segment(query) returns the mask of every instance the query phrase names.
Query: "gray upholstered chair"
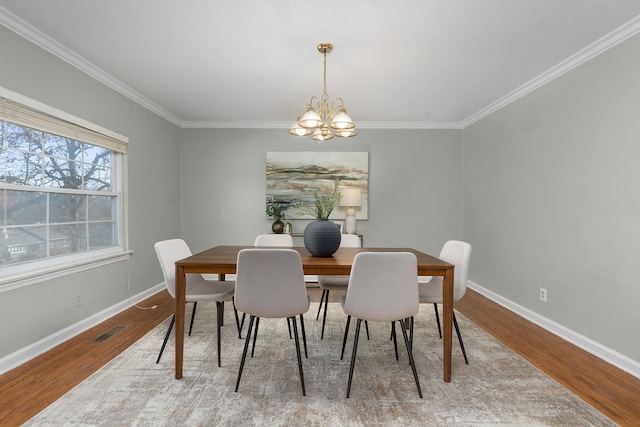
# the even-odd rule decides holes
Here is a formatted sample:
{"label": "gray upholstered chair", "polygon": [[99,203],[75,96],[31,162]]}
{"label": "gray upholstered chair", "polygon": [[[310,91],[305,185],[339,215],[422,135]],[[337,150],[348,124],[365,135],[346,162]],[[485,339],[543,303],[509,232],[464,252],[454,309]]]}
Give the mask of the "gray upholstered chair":
{"label": "gray upholstered chair", "polygon": [[[217,310],[217,340],[218,366],[221,366],[221,347],[220,328],[222,324],[222,302],[233,298],[235,282],[212,280],[207,280],[200,274],[187,274],[186,279],[186,302],[194,302],[189,332],[190,336],[198,301],[215,301]],[[175,300],[175,262],[193,255],[185,241],[180,239],[172,239],[155,243],[154,247],[161,267],[168,292]],[[158,356],[156,363],[159,362],[175,322],[175,313],[174,313]],[[236,322],[239,331],[240,327],[237,312],[235,310]]]}
{"label": "gray upholstered chair", "polygon": [[341,300],[343,310],[348,317],[343,342],[343,354],[348,334],[350,321],[352,316],[357,319],[346,397],[349,398],[357,351],[360,328],[362,320],[369,321],[390,322],[394,325],[397,320],[400,324],[411,367],[420,398],[422,398],[422,393],[412,352],[412,347],[407,334],[405,323],[405,319],[409,319],[413,326],[413,316],[418,312],[419,305],[417,275],[417,257],[411,252],[363,252],[356,255],[353,264],[346,294]]}
{"label": "gray upholstered chair", "polygon": [[[321,335],[321,339],[323,339],[324,335],[327,312],[327,304],[329,300],[330,291],[340,291],[345,292],[349,281],[349,276],[319,275],[318,278],[318,284],[322,291],[316,319],[318,319],[323,303],[324,307]],[[352,247],[361,248],[361,240],[359,236],[352,234],[342,234],[341,238],[340,247]]]}
{"label": "gray upholstered chair", "polygon": [[247,334],[239,368],[235,391],[238,389],[245,362],[252,331],[255,323],[252,352],[253,356],[260,318],[287,318],[293,325],[293,330],[303,396],[305,393],[305,387],[296,316],[299,316],[303,332],[303,339],[305,343],[303,314],[307,312],[310,306],[303,273],[301,258],[298,252],[292,249],[281,248],[277,249],[256,248],[239,250],[237,261],[236,293],[235,300],[238,310],[250,315]]}
{"label": "gray upholstered chair", "polygon": [[[467,287],[468,274],[471,251],[471,245],[466,242],[454,240],[450,240],[445,243],[438,258],[454,265],[454,287],[453,296],[454,302],[460,300],[465,294]],[[420,303],[433,303],[435,312],[438,329],[441,339],[442,335],[437,304],[443,303],[442,296],[443,277],[439,276],[432,277],[419,277],[419,293]],[[453,322],[461,349],[464,357],[465,363],[469,364],[460,331],[454,311],[453,318]]]}

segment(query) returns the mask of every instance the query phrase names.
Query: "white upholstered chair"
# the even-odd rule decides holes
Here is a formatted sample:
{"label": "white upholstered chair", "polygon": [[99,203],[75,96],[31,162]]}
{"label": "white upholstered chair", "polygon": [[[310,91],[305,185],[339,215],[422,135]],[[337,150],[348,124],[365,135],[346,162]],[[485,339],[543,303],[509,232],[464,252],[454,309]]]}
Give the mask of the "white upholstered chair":
{"label": "white upholstered chair", "polygon": [[254,242],[254,246],[261,247],[261,246],[270,247],[293,247],[293,239],[291,235],[287,234],[261,234],[256,237]]}
{"label": "white upholstered chair", "polygon": [[[263,234],[257,235],[254,241],[254,246],[259,247],[286,247],[288,248],[293,247],[293,237],[289,234],[278,234],[273,233],[269,234]],[[287,321],[288,328],[290,338],[292,338],[291,323],[288,319]],[[245,315],[244,313],[240,324],[240,331],[244,327]],[[305,344],[305,354],[306,352],[306,342]],[[304,335],[304,328],[303,333]]]}
{"label": "white upholstered chair", "polygon": [[[207,280],[200,274],[186,274],[186,302],[193,302],[194,304],[189,332],[190,336],[198,301],[215,301],[217,310],[217,340],[218,366],[221,366],[221,349],[220,328],[222,324],[222,302],[233,298],[235,286],[234,282]],[[172,239],[155,243],[154,247],[162,270],[167,290],[174,299],[176,295],[175,270],[175,262],[193,255],[185,241],[180,239]],[[159,362],[175,322],[175,312],[165,336],[156,364]],[[236,322],[239,330],[239,322],[237,312],[235,312]]]}
{"label": "white upholstered chair", "polygon": [[405,319],[409,319],[413,325],[413,317],[418,311],[419,305],[417,275],[417,259],[414,254],[407,252],[363,252],[355,255],[346,294],[341,300],[343,311],[348,315],[343,342],[343,353],[349,329],[350,320],[352,316],[357,319],[346,397],[349,398],[357,350],[360,328],[362,320],[369,321],[390,322],[394,325],[397,320],[400,324],[419,397],[423,397],[412,352],[412,347],[407,334],[405,323]]}
{"label": "white upholstered chair", "polygon": [[[324,335],[327,312],[327,304],[329,300],[330,291],[346,291],[349,280],[349,276],[325,275],[318,275],[318,284],[322,291],[316,319],[318,319],[323,304],[324,302],[324,308],[321,335],[321,339],[323,339]],[[352,234],[342,234],[341,237],[340,247],[352,247],[361,248],[361,240],[359,236]]]}
{"label": "white upholstered chair", "polygon": [[[471,251],[471,245],[466,242],[454,240],[450,240],[445,243],[438,258],[454,265],[454,285],[453,296],[454,302],[460,300],[465,294],[467,287],[468,274]],[[437,304],[443,303],[442,296],[443,277],[439,276],[432,277],[419,277],[419,291],[420,303],[433,303],[436,316],[436,320],[441,339],[442,335]],[[464,357],[465,363],[469,364],[460,331],[454,311],[453,318],[453,322],[461,349]]]}
{"label": "white upholstered chair", "polygon": [[235,391],[238,389],[251,337],[251,333],[255,325],[252,353],[255,346],[260,318],[287,318],[292,324],[303,396],[305,394],[305,387],[296,316],[299,316],[303,332],[303,340],[305,342],[303,314],[309,310],[309,303],[300,255],[294,249],[278,248],[280,249],[256,248],[239,250],[237,261],[236,293],[235,300],[238,310],[250,315],[249,324],[236,384]]}

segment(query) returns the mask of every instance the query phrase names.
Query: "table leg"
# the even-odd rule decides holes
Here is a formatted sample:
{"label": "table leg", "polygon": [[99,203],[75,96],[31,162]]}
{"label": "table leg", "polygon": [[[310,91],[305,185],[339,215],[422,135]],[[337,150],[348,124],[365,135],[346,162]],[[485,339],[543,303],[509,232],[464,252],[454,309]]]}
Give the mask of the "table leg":
{"label": "table leg", "polygon": [[[225,302],[223,301],[222,300],[220,308],[221,314],[221,318],[220,322],[221,326],[224,326],[224,314]],[[219,274],[218,276],[218,280],[221,281],[225,281],[225,274]]]}
{"label": "table leg", "polygon": [[176,274],[175,278],[176,282],[176,295],[175,299],[176,303],[175,314],[175,379],[182,379],[183,361],[184,335],[185,314],[186,296],[186,279],[184,269],[183,267],[176,267]]}
{"label": "table leg", "polygon": [[453,297],[453,269],[446,272],[443,281],[443,344],[444,366],[444,382],[451,382],[452,343]]}

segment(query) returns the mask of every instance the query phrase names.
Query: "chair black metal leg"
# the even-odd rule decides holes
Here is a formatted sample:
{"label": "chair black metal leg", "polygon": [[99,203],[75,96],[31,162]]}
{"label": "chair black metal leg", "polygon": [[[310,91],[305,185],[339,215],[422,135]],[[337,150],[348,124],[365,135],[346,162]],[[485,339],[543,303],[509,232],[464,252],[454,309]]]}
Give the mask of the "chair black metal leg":
{"label": "chair black metal leg", "polygon": [[411,350],[413,346],[414,332],[414,317],[411,317],[410,322],[410,339],[409,341],[411,345]]}
{"label": "chair black metal leg", "polygon": [[253,339],[253,343],[251,352],[251,356],[253,359],[254,353],[257,337],[260,319],[259,317],[256,317],[254,333]]}
{"label": "chair black metal leg", "polygon": [[289,338],[292,339],[293,339],[292,333],[291,326],[290,318],[285,319],[287,320],[287,324],[289,333]]}
{"label": "chair black metal leg", "polygon": [[[235,317],[238,333],[238,338],[241,339],[241,326],[238,313],[235,304],[235,299],[236,298],[232,297],[232,301],[234,310]],[[244,313],[243,316],[244,318]]]}
{"label": "chair black metal leg", "polygon": [[251,340],[251,332],[254,324],[255,316],[250,315],[249,325],[248,326],[248,330],[242,355],[239,369],[235,389],[237,393],[239,385],[244,366],[248,349],[250,338]]}
{"label": "chair black metal leg", "polygon": [[293,316],[290,318],[293,324],[294,335],[295,339],[296,351],[298,363],[303,396],[306,396],[302,363],[298,333],[296,318],[297,317]]}
{"label": "chair black metal leg", "polygon": [[350,325],[351,316],[349,315],[348,314],[347,318],[344,335],[342,347],[340,360],[343,360],[344,352],[346,344],[348,333]]}
{"label": "chair black metal leg", "polygon": [[466,364],[468,364],[468,361],[466,353],[461,335],[458,324],[456,319],[455,312],[453,315],[453,322],[461,348],[465,361]]}
{"label": "chair black metal leg", "polygon": [[[246,313],[243,313],[240,323],[240,327],[239,330],[242,331],[244,324],[246,316]],[[241,338],[240,333],[239,334],[239,338]]]}
{"label": "chair black metal leg", "polygon": [[325,299],[325,293],[328,291],[325,289],[323,289],[322,292],[319,304],[317,313],[316,320],[318,320],[321,310],[323,303],[324,297]]}
{"label": "chair black metal leg", "polygon": [[365,320],[364,323],[365,321],[366,336],[367,334],[367,340],[371,339],[370,338],[369,334],[368,321]]}
{"label": "chair black metal leg", "polygon": [[352,359],[351,359],[349,375],[348,382],[346,397],[347,399],[350,395],[350,391],[355,363],[357,351],[357,347],[359,336],[360,329],[362,320],[357,318],[356,329],[354,339],[352,354]]}
{"label": "chair black metal leg", "polygon": [[391,321],[392,331],[392,338],[393,338],[395,354],[396,360],[399,360],[399,358],[397,346],[397,342],[395,324],[396,323],[394,320],[392,323]]}
{"label": "chair black metal leg", "polygon": [[421,388],[418,377],[414,359],[413,357],[412,350],[407,334],[406,327],[404,321],[400,321],[401,328],[403,335],[408,354],[409,360],[412,370],[414,378],[418,391],[420,398],[423,398]]}
{"label": "chair black metal leg", "polygon": [[159,362],[164,350],[173,327],[175,322],[175,314],[174,314],[171,319],[169,327],[165,335],[164,340],[159,353],[156,363],[160,363]]}
{"label": "chair black metal leg", "polygon": [[221,367],[221,333],[220,335],[221,329],[223,312],[222,307],[222,302],[216,301],[216,314],[217,322],[216,320],[217,332],[217,347],[218,363],[218,367]]}
{"label": "chair black metal leg", "polygon": [[307,347],[306,337],[306,333],[304,323],[303,314],[300,314],[300,319],[302,335],[303,343],[305,354],[305,358],[308,358]]}
{"label": "chair black metal leg", "polygon": [[191,334],[195,317],[196,310],[197,306],[197,302],[194,302],[191,319],[190,324],[190,326],[188,336],[191,336]]}
{"label": "chair black metal leg", "polygon": [[321,334],[321,339],[323,339],[327,314],[328,301],[330,292],[331,291],[327,290],[323,293],[325,299],[324,302],[324,309]]}
{"label": "chair black metal leg", "polygon": [[441,338],[442,338],[442,334],[440,322],[438,308],[437,309],[437,304],[434,303],[434,307],[436,319],[438,329],[440,337]]}

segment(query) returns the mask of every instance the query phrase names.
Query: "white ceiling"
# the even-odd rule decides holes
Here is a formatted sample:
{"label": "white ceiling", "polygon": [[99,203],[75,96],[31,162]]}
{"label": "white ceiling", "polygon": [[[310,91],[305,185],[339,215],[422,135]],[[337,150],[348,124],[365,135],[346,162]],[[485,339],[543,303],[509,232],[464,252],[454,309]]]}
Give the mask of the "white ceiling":
{"label": "white ceiling", "polygon": [[640,0],[315,0],[0,0],[0,22],[181,127],[289,127],[311,95],[322,95],[322,55],[315,49],[319,42],[332,42],[335,50],[327,58],[328,98],[342,97],[349,113],[359,128],[461,128],[640,31]]}

